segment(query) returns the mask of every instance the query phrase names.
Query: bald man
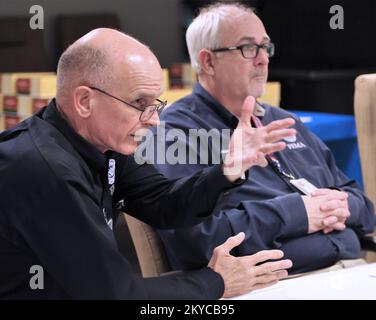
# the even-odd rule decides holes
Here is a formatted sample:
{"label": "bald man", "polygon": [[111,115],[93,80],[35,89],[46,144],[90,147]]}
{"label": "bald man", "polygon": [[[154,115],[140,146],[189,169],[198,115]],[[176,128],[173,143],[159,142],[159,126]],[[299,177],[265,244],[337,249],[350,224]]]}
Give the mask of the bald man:
{"label": "bald man", "polygon": [[[165,228],[192,225],[201,221],[213,210],[217,198],[222,191],[242,183],[240,178],[252,165],[265,165],[264,154],[283,149],[285,145],[276,141],[296,132],[288,127],[293,123],[288,120],[276,123],[268,131],[251,129],[246,120],[240,122],[235,136],[244,140],[244,146],[236,146],[233,138],[230,143],[228,157],[225,163],[180,180],[168,180],[149,165],[137,165],[131,155],[135,150],[140,137],[150,128],[158,124],[158,113],[166,104],[156,98],[162,93],[162,71],[157,59],[148,48],[136,40],[115,30],[97,28],[70,46],[60,58],[57,73],[57,94],[50,104],[32,117],[0,135],[0,298],[48,299],[213,299],[237,295],[272,284],[288,274],[285,269],[291,267],[291,260],[281,260],[283,253],[277,250],[263,251],[251,256],[236,258],[229,254],[232,248],[240,244],[245,236],[241,233],[217,247],[207,268],[155,278],[143,279],[133,274],[128,262],[118,251],[112,230],[116,219],[115,205],[122,199],[126,212],[156,227]],[[253,112],[253,100],[244,102],[243,114],[244,120]]]}

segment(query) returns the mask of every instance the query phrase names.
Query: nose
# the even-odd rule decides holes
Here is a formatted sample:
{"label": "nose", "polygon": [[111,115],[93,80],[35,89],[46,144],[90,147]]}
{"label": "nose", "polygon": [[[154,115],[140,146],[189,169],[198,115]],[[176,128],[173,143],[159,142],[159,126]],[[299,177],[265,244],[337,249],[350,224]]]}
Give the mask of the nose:
{"label": "nose", "polygon": [[159,125],[160,121],[159,117],[158,112],[155,111],[150,119],[144,122],[144,126],[145,125],[149,127],[155,127]]}
{"label": "nose", "polygon": [[268,65],[269,61],[269,58],[265,49],[261,48],[260,48],[258,52],[258,54],[254,60],[255,65]]}

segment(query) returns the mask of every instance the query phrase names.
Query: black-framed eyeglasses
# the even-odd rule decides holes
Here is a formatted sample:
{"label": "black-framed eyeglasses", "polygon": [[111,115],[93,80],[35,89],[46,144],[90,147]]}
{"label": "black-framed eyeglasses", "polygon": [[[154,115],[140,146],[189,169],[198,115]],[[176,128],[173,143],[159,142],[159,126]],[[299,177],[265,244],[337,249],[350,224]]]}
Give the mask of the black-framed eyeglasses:
{"label": "black-framed eyeglasses", "polygon": [[252,59],[257,57],[260,49],[264,49],[268,57],[269,58],[273,56],[275,52],[275,48],[274,43],[270,42],[269,42],[258,45],[259,44],[246,44],[232,47],[213,49],[212,52],[223,52],[227,51],[240,50],[244,58],[248,59]]}
{"label": "black-framed eyeglasses", "polygon": [[156,110],[159,113],[161,113],[167,104],[167,101],[163,101],[158,99],[155,100],[159,103],[152,104],[147,106],[143,109],[133,105],[99,88],[91,86],[89,86],[90,89],[95,90],[110,97],[119,101],[137,110],[141,111],[141,113],[139,119],[142,122],[148,121],[153,115]]}

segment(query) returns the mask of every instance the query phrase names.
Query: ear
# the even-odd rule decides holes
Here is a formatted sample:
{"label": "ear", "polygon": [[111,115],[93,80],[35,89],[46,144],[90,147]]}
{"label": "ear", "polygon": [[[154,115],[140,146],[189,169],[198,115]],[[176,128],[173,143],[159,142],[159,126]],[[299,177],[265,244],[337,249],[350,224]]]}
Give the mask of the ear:
{"label": "ear", "polygon": [[202,71],[206,74],[212,76],[215,74],[215,68],[216,58],[215,54],[211,51],[207,49],[201,49],[198,55],[198,60],[200,64],[201,68]]}
{"label": "ear", "polygon": [[90,89],[88,87],[84,86],[80,86],[74,89],[74,104],[76,112],[83,118],[87,118],[91,115],[92,109],[92,103],[91,99],[92,93]]}

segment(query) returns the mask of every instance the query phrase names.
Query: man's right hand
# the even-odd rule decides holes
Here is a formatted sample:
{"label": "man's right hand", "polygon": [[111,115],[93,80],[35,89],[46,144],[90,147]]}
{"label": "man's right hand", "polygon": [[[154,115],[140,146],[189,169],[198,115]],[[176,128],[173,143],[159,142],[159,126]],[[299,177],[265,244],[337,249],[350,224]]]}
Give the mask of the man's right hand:
{"label": "man's right hand", "polygon": [[282,119],[273,121],[263,127],[255,128],[251,127],[251,120],[256,102],[253,96],[248,96],[243,103],[241,115],[237,127],[231,137],[227,154],[225,158],[223,167],[225,175],[229,181],[233,182],[243,176],[244,172],[254,166],[260,166],[265,167],[268,163],[265,157],[266,155],[283,150],[286,146],[285,142],[279,140],[296,135],[296,130],[289,127],[295,124],[295,120],[291,118]]}
{"label": "man's right hand", "polygon": [[241,244],[244,239],[245,235],[242,231],[238,235],[228,238],[226,242],[214,249],[213,254],[208,266],[221,275],[224,280],[225,285],[225,289],[223,297],[226,298],[237,296],[247,293],[256,289],[260,289],[277,283],[281,279],[287,277],[288,274],[286,270],[292,266],[291,260],[283,260],[266,262],[264,261],[281,259],[283,256],[283,252],[279,250],[265,250],[249,256],[235,257],[230,255],[230,251],[235,247]]}

